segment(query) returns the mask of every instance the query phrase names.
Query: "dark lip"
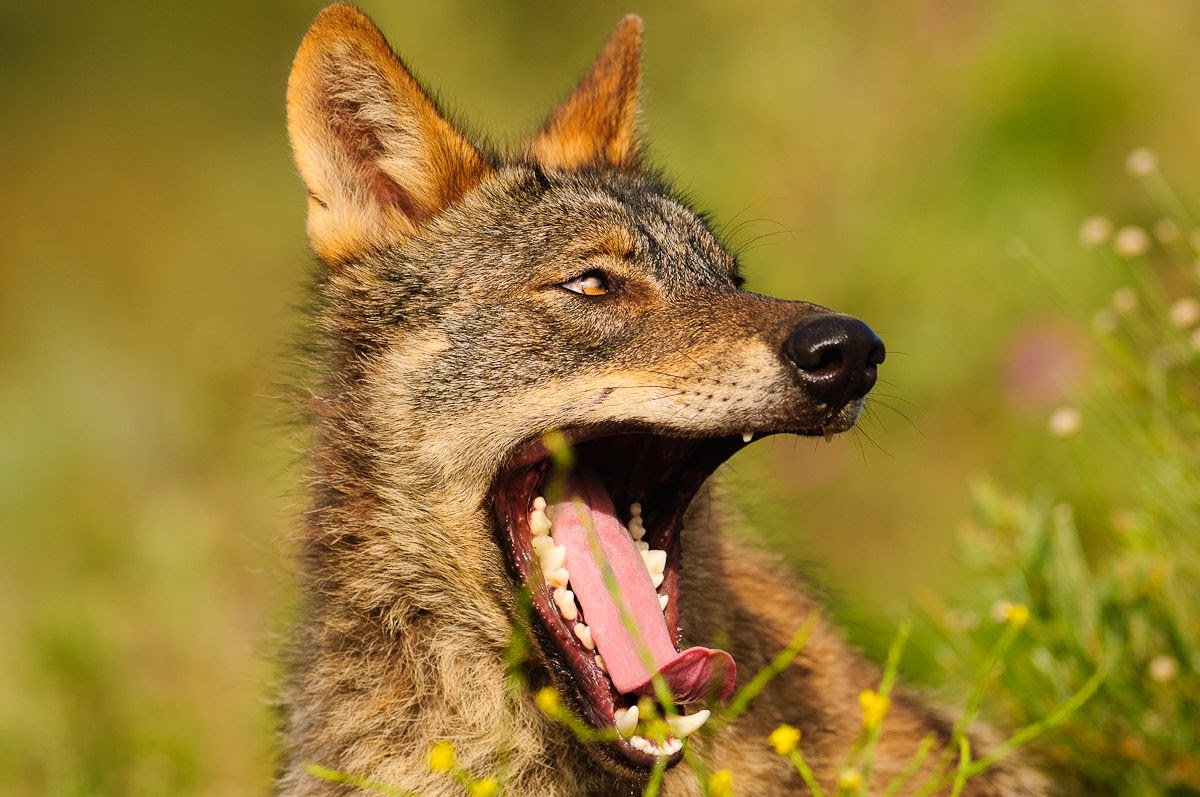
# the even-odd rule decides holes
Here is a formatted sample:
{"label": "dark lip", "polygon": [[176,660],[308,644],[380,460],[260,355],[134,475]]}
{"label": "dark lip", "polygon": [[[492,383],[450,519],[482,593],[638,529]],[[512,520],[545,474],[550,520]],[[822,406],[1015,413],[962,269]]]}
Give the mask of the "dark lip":
{"label": "dark lip", "polygon": [[[560,432],[577,453],[586,454],[591,443],[602,461],[609,445],[619,452],[622,446],[643,447],[629,471],[627,485],[609,486],[619,507],[636,500],[643,503],[649,544],[667,550],[667,563],[659,593],[669,595],[665,618],[675,646],[682,644],[679,579],[682,566],[682,547],[679,533],[684,515],[700,487],[722,463],[747,444],[740,435],[687,438],[639,428],[615,426],[576,428]],[[530,543],[528,520],[532,500],[544,487],[550,467],[550,453],[538,437],[516,448],[508,465],[497,477],[491,493],[496,530],[504,550],[516,588],[528,588],[537,622],[532,625],[553,673],[571,682],[574,704],[592,727],[601,730],[614,728],[614,712],[626,702],[592,660],[594,655],[583,647],[551,602],[549,589],[542,581]],[[599,745],[610,758],[643,772],[655,766],[656,757],[633,747],[625,738]],[[645,455],[658,453],[677,460],[664,478],[656,478],[648,471],[662,467],[662,460]],[[677,764],[683,757],[681,752],[668,756],[668,767]]]}
{"label": "dark lip", "polygon": [[[681,521],[699,489],[718,467],[748,444],[741,433],[711,435],[680,430],[660,430],[637,425],[605,424],[556,430],[576,453],[623,440],[644,447],[630,469],[625,491],[610,486],[616,506],[627,506],[635,500],[643,503],[650,546],[667,550],[667,564],[661,591],[669,596],[665,618],[676,648],[683,641],[679,580],[682,566]],[[497,473],[490,494],[496,531],[517,589],[529,589],[534,615],[533,630],[556,682],[570,680],[575,705],[593,728],[603,730],[614,726],[614,712],[623,700],[552,605],[549,588],[542,581],[529,540],[528,518],[532,501],[545,485],[552,455],[540,435],[532,436],[514,448],[505,466]],[[842,406],[802,425],[753,431],[753,441],[777,434],[820,436],[831,426],[837,433],[852,427],[853,421],[839,422]],[[657,758],[633,747],[628,740],[620,739],[598,745],[606,758],[643,773],[654,766]],[[681,460],[689,453],[686,466],[676,466],[666,478],[656,478],[652,471],[662,471],[663,461],[647,455],[656,453]],[[667,758],[668,768],[684,758],[681,751]],[[639,477],[647,489],[638,491]]]}

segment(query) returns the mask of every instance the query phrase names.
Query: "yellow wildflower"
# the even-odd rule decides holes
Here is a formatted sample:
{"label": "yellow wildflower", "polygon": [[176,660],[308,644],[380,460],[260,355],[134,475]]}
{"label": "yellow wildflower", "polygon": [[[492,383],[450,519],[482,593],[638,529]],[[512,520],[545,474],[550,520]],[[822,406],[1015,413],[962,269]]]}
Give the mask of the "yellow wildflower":
{"label": "yellow wildflower", "polygon": [[785,756],[789,754],[795,750],[801,737],[801,732],[793,726],[784,724],[779,726],[769,735],[768,740],[778,755]]}
{"label": "yellow wildflower", "polygon": [[848,791],[855,791],[862,787],[862,774],[857,768],[846,768],[839,773],[837,781],[837,786],[839,790]]}
{"label": "yellow wildflower", "polygon": [[430,749],[428,758],[428,762],[430,770],[436,772],[447,772],[453,769],[456,760],[453,742],[445,739],[434,744]]}
{"label": "yellow wildflower", "polygon": [[1018,628],[1022,627],[1030,620],[1030,610],[1026,605],[1018,603],[1010,604],[1005,608],[1004,618],[1006,622]]}
{"label": "yellow wildflower", "polygon": [[470,785],[469,790],[470,797],[495,797],[499,790],[499,785],[496,779],[492,777],[489,777],[476,781]]}
{"label": "yellow wildflower", "polygon": [[561,705],[558,694],[552,687],[544,687],[537,692],[535,696],[535,703],[542,712],[551,717],[556,717],[560,711]]}
{"label": "yellow wildflower", "polygon": [[859,702],[863,712],[862,723],[864,728],[874,728],[880,724],[890,709],[890,697],[879,694],[869,689],[861,692],[859,696]]}
{"label": "yellow wildflower", "polygon": [[708,782],[708,791],[709,797],[733,797],[732,780],[732,772],[728,769],[721,769],[713,772],[710,776]]}

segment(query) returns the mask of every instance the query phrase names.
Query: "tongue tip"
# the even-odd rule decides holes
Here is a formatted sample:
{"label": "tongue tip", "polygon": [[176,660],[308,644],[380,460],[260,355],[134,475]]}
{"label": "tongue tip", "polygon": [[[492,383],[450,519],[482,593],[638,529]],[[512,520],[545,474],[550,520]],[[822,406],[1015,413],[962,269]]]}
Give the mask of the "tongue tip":
{"label": "tongue tip", "polygon": [[[722,650],[699,647],[693,647],[683,651],[662,666],[656,673],[666,682],[674,700],[678,703],[692,703],[714,698],[723,700],[732,693],[736,680],[736,665],[731,655]],[[638,694],[653,695],[654,689],[651,678],[634,690]]]}

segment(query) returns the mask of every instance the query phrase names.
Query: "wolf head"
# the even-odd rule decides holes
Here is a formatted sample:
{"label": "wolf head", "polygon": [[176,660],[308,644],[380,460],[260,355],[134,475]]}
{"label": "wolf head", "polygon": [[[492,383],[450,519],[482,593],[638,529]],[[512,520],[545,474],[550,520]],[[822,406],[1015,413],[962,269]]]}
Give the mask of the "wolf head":
{"label": "wolf head", "polygon": [[[742,290],[736,260],[697,214],[644,165],[635,131],[642,25],[634,15],[622,20],[591,70],[524,149],[501,156],[479,146],[447,120],[364,14],[341,4],[322,11],[300,47],[288,85],[288,123],[295,158],[309,193],[308,236],[323,265],[321,327],[330,351],[316,466],[318,492],[308,556],[326,600],[353,603],[394,631],[417,612],[468,613],[502,623],[518,590],[531,591],[544,660],[585,719],[598,728],[625,727],[610,749],[629,767],[648,767],[658,755],[679,753],[630,733],[629,711],[645,688],[641,676],[663,676],[680,704],[719,695],[733,683],[732,664],[713,650],[682,647],[682,520],[693,495],[715,468],[754,436],[781,433],[824,436],[851,428],[884,358],[884,345],[863,322],[812,304],[777,300]],[[660,638],[653,662],[639,669],[594,586],[583,586],[588,568],[614,577],[639,632]],[[548,432],[572,446],[574,466],[560,496],[545,496],[555,454],[546,444]],[[576,532],[588,527],[601,538],[603,550],[585,550]],[[375,577],[350,580],[331,575],[348,562]]]}

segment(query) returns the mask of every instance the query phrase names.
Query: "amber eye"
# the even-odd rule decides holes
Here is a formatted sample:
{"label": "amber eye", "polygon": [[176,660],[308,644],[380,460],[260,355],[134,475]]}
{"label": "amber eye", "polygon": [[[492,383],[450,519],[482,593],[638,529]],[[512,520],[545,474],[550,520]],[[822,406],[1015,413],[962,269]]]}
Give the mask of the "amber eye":
{"label": "amber eye", "polygon": [[578,294],[589,296],[602,296],[609,292],[608,280],[602,272],[596,271],[591,271],[560,285],[565,289]]}

